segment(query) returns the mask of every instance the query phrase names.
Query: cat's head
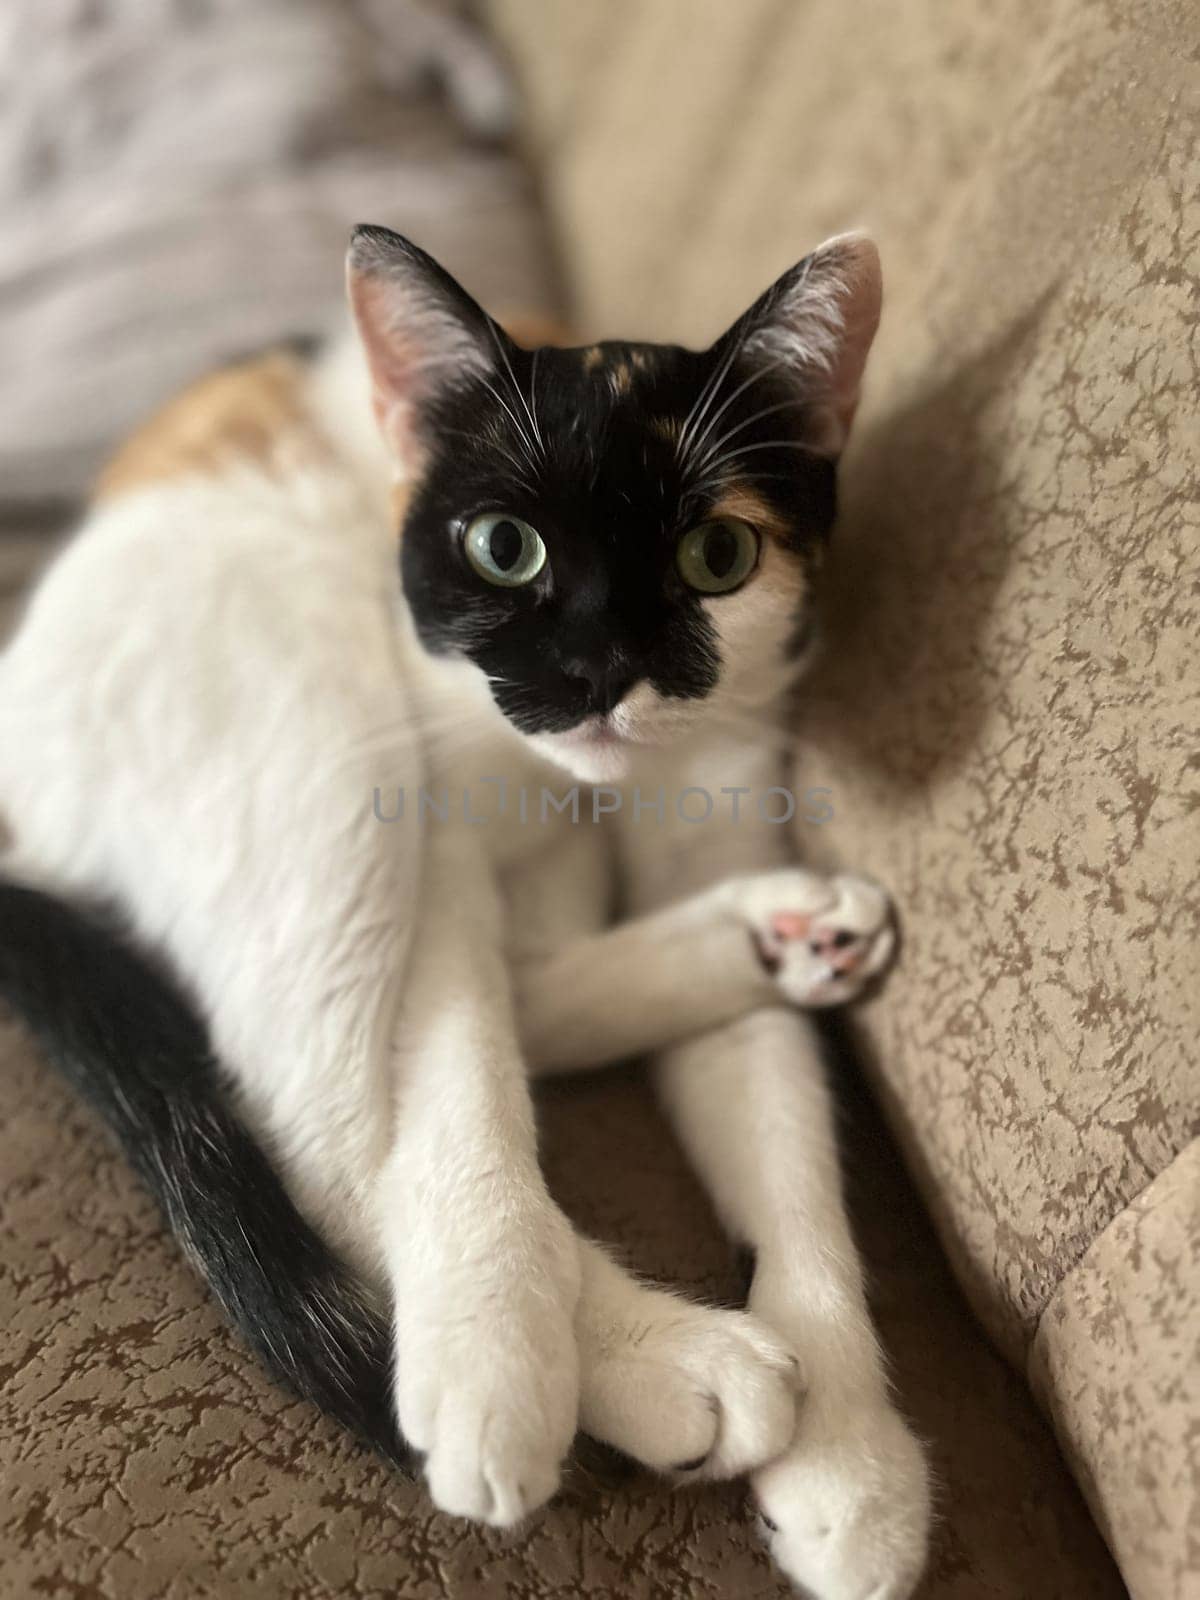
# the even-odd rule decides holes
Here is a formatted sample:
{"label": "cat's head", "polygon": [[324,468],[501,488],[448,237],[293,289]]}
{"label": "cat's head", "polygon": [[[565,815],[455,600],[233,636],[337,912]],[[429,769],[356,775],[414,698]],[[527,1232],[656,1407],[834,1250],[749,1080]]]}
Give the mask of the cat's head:
{"label": "cat's head", "polygon": [[621,776],[635,744],[661,745],[774,700],[794,673],[806,631],[813,574],[834,521],[836,461],[849,429],[880,308],[880,266],[874,245],[859,235],[832,239],[785,274],[708,350],[614,342],[573,349],[520,347],[424,252],[385,228],[357,229],[349,255],[350,296],[371,371],[377,420],[414,487],[407,499],[400,548],[404,590],[425,648],[470,659],[486,675],[496,703],[510,722],[556,762],[592,782]]}

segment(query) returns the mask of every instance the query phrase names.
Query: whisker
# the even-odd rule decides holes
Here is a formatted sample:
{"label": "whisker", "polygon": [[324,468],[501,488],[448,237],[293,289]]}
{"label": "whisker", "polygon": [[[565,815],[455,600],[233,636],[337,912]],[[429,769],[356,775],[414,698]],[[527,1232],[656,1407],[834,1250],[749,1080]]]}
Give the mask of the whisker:
{"label": "whisker", "polygon": [[545,445],[540,432],[537,414],[536,387],[536,379],[538,363],[541,353],[541,347],[536,347],[532,353],[530,367],[530,377],[529,384],[531,420],[538,443],[545,458]]}
{"label": "whisker", "polygon": [[[536,474],[536,465],[528,452],[523,460],[515,455],[498,439],[484,432],[469,432],[465,430],[445,428],[440,431],[444,437],[458,437],[500,456],[509,463],[515,474],[515,484],[533,496],[536,492],[530,474]],[[512,418],[512,413],[499,395],[494,395],[499,402]]]}
{"label": "whisker", "polygon": [[531,463],[521,461],[498,440],[482,432],[470,432],[464,429],[442,428],[439,433],[443,437],[457,437],[503,457],[518,472],[520,486],[533,493],[533,486],[525,475]]}
{"label": "whisker", "polygon": [[729,350],[704,386],[686,417],[681,427],[676,449],[678,458],[682,460],[692,446],[694,431],[699,425],[725,379],[743,344],[745,335],[731,342]]}
{"label": "whisker", "polygon": [[769,450],[787,449],[800,451],[814,457],[820,455],[809,443],[793,440],[774,440],[742,446],[722,456],[714,465],[719,468],[744,455]]}
{"label": "whisker", "polygon": [[508,416],[528,455],[530,466],[536,468],[533,443],[523,425],[498,390],[486,379],[481,379],[485,388],[501,406]]}
{"label": "whisker", "polygon": [[697,450],[702,446],[719,420],[742,394],[760,380],[787,364],[787,357],[783,357],[757,369],[729,396],[712,416],[704,430],[690,445],[690,449]]}
{"label": "whisker", "polygon": [[807,402],[797,399],[785,401],[763,408],[730,429],[716,441],[705,449],[696,462],[696,470],[702,470],[709,460],[713,459],[734,437],[755,423],[769,416],[788,409],[805,409]]}
{"label": "whisker", "polygon": [[[503,337],[492,319],[488,317],[488,326],[508,376],[511,389],[523,408],[539,448],[544,456],[544,445],[529,405],[517,382],[505,345]],[[527,445],[532,455],[533,442],[527,439]]]}

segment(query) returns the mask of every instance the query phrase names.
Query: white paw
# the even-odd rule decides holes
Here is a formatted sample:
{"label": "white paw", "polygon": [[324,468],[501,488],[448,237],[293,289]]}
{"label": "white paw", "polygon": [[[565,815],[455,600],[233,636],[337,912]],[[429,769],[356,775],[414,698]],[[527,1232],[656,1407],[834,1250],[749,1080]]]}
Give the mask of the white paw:
{"label": "white paw", "polygon": [[581,1424],[584,1430],[658,1471],[685,1475],[688,1481],[738,1476],[781,1454],[794,1436],[801,1387],[799,1362],[781,1337],[748,1313],[699,1307],[668,1293],[637,1285],[609,1321],[592,1320],[581,1329]]}
{"label": "white paw", "polygon": [[493,1260],[460,1264],[423,1285],[397,1278],[397,1415],[403,1435],[425,1455],[424,1470],[433,1501],[441,1511],[502,1527],[510,1526],[551,1498],[577,1427],[578,1357],[574,1330],[579,1260],[566,1223],[516,1252],[498,1251]]}
{"label": "white paw", "polygon": [[894,950],[895,937],[889,901],[883,890],[867,879],[846,875],[827,878],[799,869],[787,869],[737,881],[733,886],[736,911],[747,925],[763,967],[789,1003],[810,1008],[832,1006],[850,1000],[887,966]]}
{"label": "white paw", "polygon": [[908,1600],[920,1577],[926,1558],[930,1506],[928,1472],[923,1452],[897,1413],[886,1403],[860,1408],[820,1407],[813,1396],[789,1453],[756,1473],[751,1483],[771,1555],[791,1580],[814,1600]]}

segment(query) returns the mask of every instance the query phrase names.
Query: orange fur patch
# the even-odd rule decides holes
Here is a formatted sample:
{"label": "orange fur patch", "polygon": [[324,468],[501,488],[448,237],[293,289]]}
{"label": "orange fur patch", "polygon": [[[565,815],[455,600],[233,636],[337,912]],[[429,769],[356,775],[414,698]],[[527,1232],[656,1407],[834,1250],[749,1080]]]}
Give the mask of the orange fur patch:
{"label": "orange fur patch", "polygon": [[789,530],[787,524],[762,496],[748,485],[735,483],[724,489],[719,500],[714,504],[709,514],[711,520],[726,517],[745,522],[762,534],[782,544],[786,542]]}
{"label": "orange fur patch", "polygon": [[[210,475],[239,460],[269,466],[278,459],[282,441],[289,440],[289,460],[295,460],[297,448],[308,457],[328,455],[330,446],[306,407],[304,391],[309,365],[290,351],[278,350],[222,369],[192,383],[154,415],[125,442],[99,476],[92,498],[101,501],[153,484],[195,474]],[[562,323],[541,313],[517,313],[502,320],[513,338],[527,347],[570,344],[570,334]],[[402,515],[407,492],[397,495],[396,514]]]}
{"label": "orange fur patch", "polygon": [[305,405],[304,386],[309,370],[307,363],[291,352],[279,350],[218,371],[193,383],[157,413],[125,443],[102,473],[96,485],[95,498],[104,500],[141,487],[189,475],[210,475],[241,459],[268,466],[276,459],[283,439],[297,442],[306,455],[326,455],[330,447]]}
{"label": "orange fur patch", "polygon": [[615,395],[620,396],[628,395],[632,386],[632,369],[630,363],[624,360],[617,360],[610,369],[608,376]]}
{"label": "orange fur patch", "polygon": [[573,343],[570,331],[563,322],[551,316],[536,313],[514,313],[498,319],[508,334],[517,344],[529,349],[544,346],[568,347]]}
{"label": "orange fur patch", "polygon": [[412,484],[408,482],[397,482],[392,485],[390,492],[390,498],[393,521],[393,525],[398,535],[403,532],[404,523],[412,493]]}

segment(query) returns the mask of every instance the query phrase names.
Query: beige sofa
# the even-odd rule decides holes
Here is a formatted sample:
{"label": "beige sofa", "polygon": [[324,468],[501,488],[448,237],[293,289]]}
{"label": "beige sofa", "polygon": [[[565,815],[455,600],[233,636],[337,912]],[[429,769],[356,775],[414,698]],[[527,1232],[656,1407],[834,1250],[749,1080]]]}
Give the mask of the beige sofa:
{"label": "beige sofa", "polygon": [[1034,1386],[1135,1596],[1149,1600],[1200,1593],[1200,1002],[1199,621],[1195,602],[1200,462],[1196,354],[1200,176],[1195,7],[1156,0],[1065,0],[1007,5],[770,0],[541,3],[495,0],[489,9],[531,92],[530,130],[584,329],[708,341],[771,276],[827,233],[866,222],[883,246],[888,307],[846,481],[823,664],[799,712],[806,778],[833,786],[837,820],[801,843],[879,873],[897,892],[907,937],[900,975],[864,1015],[872,1078],[961,1282],[994,1341]]}
{"label": "beige sofa", "polygon": [[[835,1060],[854,1217],[900,1399],[929,1443],[939,1481],[939,1522],[922,1600],[1117,1600],[1126,1590],[1096,1528],[1101,1525],[1138,1600],[1175,1600],[1195,1592],[1195,1362],[1194,1170],[1188,1181],[1189,1051],[1196,1036],[1188,874],[1198,852],[1185,817],[1187,439],[1185,197],[1196,190],[1180,123],[1189,32],[1183,6],[896,6],[811,0],[494,0],[488,9],[530,92],[529,134],[583,327],[705,340],[770,276],[825,232],[866,219],[880,232],[890,279],[889,312],[847,481],[827,667],[805,700],[806,772],[835,788],[836,825],[801,840],[869,866],[894,885],[905,911],[907,941],[898,977],[861,1016],[872,1098],[843,1054]],[[0,1021],[0,1600],[325,1600],[784,1600],[735,1485],[682,1495],[588,1459],[548,1511],[511,1536],[470,1532],[266,1381],[225,1330],[124,1165],[10,1020]],[[636,1070],[550,1087],[543,1104],[547,1165],[570,1212],[652,1274],[722,1297],[738,1292],[732,1261]],[[40,543],[0,536],[0,631]],[[939,1248],[872,1100],[879,1099],[941,1235]],[[1023,1379],[1028,1373],[1092,1503],[1089,1514]],[[1007,1363],[985,1339],[947,1268],[947,1257]]]}

